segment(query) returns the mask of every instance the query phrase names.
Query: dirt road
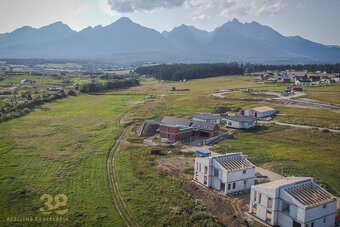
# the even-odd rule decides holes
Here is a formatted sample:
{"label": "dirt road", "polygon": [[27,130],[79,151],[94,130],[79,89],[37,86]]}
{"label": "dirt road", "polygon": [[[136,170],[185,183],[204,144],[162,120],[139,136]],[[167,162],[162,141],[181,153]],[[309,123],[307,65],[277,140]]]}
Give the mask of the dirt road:
{"label": "dirt road", "polygon": [[285,126],[295,127],[297,128],[310,129],[327,130],[329,130],[331,132],[340,133],[340,130],[327,128],[318,127],[306,125],[302,125],[294,124],[284,123],[276,121],[258,121],[258,123],[265,124],[275,124]]}
{"label": "dirt road", "polygon": [[[135,219],[129,211],[122,197],[119,187],[116,173],[114,167],[114,159],[116,152],[119,148],[124,140],[129,130],[130,125],[124,129],[122,133],[116,140],[116,142],[111,150],[108,154],[107,161],[107,173],[111,194],[111,196],[116,207],[120,215],[123,219],[127,226],[139,226],[138,222]],[[123,114],[116,119],[116,125],[120,124],[120,120],[126,115],[124,114]]]}

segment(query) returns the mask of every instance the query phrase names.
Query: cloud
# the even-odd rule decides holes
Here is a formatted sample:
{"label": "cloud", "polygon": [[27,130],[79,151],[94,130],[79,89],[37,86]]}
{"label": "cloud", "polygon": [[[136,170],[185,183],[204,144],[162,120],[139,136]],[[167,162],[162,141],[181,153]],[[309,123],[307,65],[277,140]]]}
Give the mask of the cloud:
{"label": "cloud", "polygon": [[284,0],[107,0],[107,2],[113,11],[122,13],[126,13],[140,11],[150,11],[159,8],[168,8],[183,7],[191,11],[192,20],[203,20],[211,17],[212,16],[219,16],[227,18],[250,16],[254,17],[264,15],[275,15],[283,9],[285,8]]}
{"label": "cloud", "polygon": [[144,11],[142,10],[149,11],[158,8],[172,8],[182,6],[186,0],[108,0],[108,4],[110,5],[112,10],[122,13],[126,13],[138,11]]}
{"label": "cloud", "polygon": [[281,11],[285,6],[282,0],[230,0],[228,1],[223,1],[225,2],[223,8],[224,9],[220,12],[220,16],[232,18],[230,17],[254,16],[269,15],[274,15]]}

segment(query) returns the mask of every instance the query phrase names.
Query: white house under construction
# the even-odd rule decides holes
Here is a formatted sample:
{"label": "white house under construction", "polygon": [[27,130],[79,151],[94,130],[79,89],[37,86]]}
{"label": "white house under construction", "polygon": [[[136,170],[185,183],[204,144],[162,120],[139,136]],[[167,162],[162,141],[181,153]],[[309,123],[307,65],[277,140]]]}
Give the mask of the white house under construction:
{"label": "white house under construction", "polygon": [[251,187],[250,208],[249,213],[259,219],[272,226],[289,227],[329,227],[334,226],[336,211],[336,198],[328,192],[312,181],[312,178],[298,177],[290,177],[263,184],[256,185]]}
{"label": "white house under construction", "polygon": [[194,179],[198,182],[208,187],[213,188],[226,194],[234,193],[249,190],[254,183],[255,179],[255,166],[248,160],[244,157],[242,153],[231,153],[212,157],[198,158],[195,159],[195,173]]}

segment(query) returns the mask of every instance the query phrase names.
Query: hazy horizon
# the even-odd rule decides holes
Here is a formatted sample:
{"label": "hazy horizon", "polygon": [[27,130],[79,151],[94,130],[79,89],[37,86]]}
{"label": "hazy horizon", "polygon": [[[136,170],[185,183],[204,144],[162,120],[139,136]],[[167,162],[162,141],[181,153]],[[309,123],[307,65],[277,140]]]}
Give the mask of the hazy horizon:
{"label": "hazy horizon", "polygon": [[28,0],[24,1],[14,0],[0,0],[0,34],[6,33],[25,26],[37,28],[59,21],[63,22],[75,31],[79,31],[89,26],[101,25],[105,26],[112,23],[122,17],[128,17],[136,23],[146,27],[154,29],[160,32],[169,31],[183,23],[209,32],[236,17],[242,23],[255,21],[272,28],[285,36],[299,36],[320,43],[330,45],[340,45],[340,30],[337,24],[337,13],[340,8],[340,1],[334,0],[321,1],[313,0],[301,0],[297,1],[289,0],[231,0],[227,1],[221,0],[214,1],[210,0],[181,0],[171,1],[167,0],[157,1],[145,1],[141,0],[133,1],[99,0],[94,1],[86,0],[62,0],[58,1],[46,0]]}

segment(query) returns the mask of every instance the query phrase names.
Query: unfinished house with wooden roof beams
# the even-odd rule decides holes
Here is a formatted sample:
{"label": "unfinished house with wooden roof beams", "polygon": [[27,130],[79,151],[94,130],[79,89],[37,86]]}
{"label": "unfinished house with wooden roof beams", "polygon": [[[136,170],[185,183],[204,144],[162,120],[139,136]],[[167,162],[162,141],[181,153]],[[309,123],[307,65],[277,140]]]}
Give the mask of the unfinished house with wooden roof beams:
{"label": "unfinished house with wooden roof beams", "polygon": [[255,217],[272,226],[289,227],[329,227],[334,226],[336,210],[336,198],[324,189],[315,183],[314,183],[312,178],[300,177],[290,177],[263,184],[260,184],[252,187],[251,192],[249,213]]}
{"label": "unfinished house with wooden roof beams", "polygon": [[224,194],[228,194],[250,190],[251,186],[254,185],[255,177],[255,166],[248,160],[244,157],[242,153],[230,153],[228,154],[210,157],[200,158],[195,158],[195,166],[194,179],[198,182],[210,188],[223,192]]}

